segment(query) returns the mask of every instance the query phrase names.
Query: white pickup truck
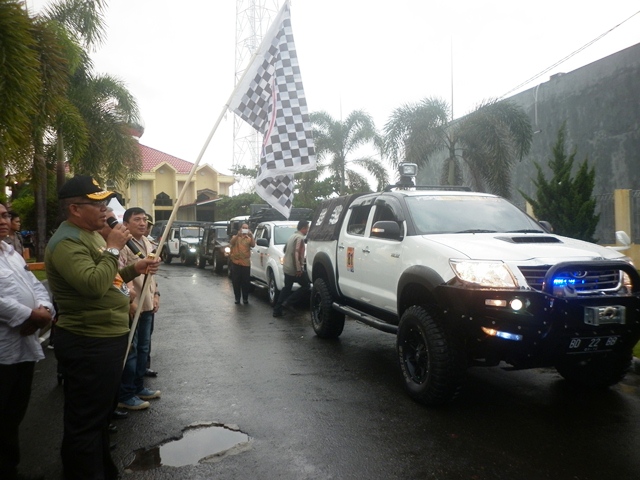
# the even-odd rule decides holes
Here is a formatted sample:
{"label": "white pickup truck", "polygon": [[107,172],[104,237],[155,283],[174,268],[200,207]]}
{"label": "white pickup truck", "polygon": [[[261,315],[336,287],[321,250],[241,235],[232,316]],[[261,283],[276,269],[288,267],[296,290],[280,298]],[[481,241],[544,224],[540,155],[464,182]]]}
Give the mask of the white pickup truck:
{"label": "white pickup truck", "polygon": [[280,292],[284,286],[284,276],[283,267],[284,247],[288,239],[296,231],[297,221],[267,221],[258,224],[254,232],[256,246],[251,249],[251,282],[255,287],[268,289],[269,303],[274,306]]}
{"label": "white pickup truck", "polygon": [[640,338],[640,277],[628,258],[615,249],[555,235],[505,199],[486,193],[414,187],[406,175],[398,187],[385,192],[336,198],[325,201],[314,214],[307,240],[307,264],[312,287],[311,310],[312,327],[319,337],[332,338],[342,334],[346,315],[379,329],[396,335],[397,356],[408,392],[415,400],[431,406],[448,403],[460,393],[467,367],[506,365],[511,369],[554,367],[566,380],[587,387],[607,387],[621,381],[630,364],[632,348]]}

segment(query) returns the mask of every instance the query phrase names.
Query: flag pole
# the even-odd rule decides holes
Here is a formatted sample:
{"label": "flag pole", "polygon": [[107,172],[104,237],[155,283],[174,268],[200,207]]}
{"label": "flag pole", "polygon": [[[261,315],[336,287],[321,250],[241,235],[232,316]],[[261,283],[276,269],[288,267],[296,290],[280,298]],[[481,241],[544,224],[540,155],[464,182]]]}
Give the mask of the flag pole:
{"label": "flag pole", "polygon": [[[255,59],[261,50],[260,46],[253,53],[242,75],[235,85],[229,97],[204,143],[197,158],[177,199],[160,240],[157,251],[156,256],[160,257],[172,225],[177,214],[177,210],[181,203],[204,154],[227,111],[231,102],[235,95],[237,90],[243,81]],[[130,329],[127,348],[124,359],[124,364],[126,362],[142,308],[143,303],[147,296],[149,275],[146,275],[143,284],[135,314]],[[288,2],[288,0],[284,2],[282,9]]]}

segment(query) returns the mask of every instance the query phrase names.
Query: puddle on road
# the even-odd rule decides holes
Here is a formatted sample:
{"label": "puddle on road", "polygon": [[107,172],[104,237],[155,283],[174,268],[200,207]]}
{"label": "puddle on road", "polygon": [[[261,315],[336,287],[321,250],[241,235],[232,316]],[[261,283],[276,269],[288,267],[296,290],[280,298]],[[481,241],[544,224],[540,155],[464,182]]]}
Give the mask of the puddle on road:
{"label": "puddle on road", "polygon": [[234,455],[250,448],[250,437],[235,426],[216,424],[198,424],[191,425],[184,429],[182,438],[170,440],[153,447],[140,449],[134,452],[135,457],[125,469],[131,471],[140,471],[153,469],[162,466],[168,466],[177,467],[202,463],[213,463],[219,461],[227,455]]}

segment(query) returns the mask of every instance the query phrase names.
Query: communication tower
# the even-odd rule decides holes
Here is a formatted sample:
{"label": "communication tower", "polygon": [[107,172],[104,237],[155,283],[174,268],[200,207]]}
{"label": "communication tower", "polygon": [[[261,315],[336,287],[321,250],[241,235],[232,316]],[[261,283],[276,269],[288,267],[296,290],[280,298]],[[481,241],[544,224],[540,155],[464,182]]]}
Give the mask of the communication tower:
{"label": "communication tower", "polygon": [[[236,7],[236,38],[235,61],[235,77],[234,84],[237,84],[248,65],[252,56],[261,43],[263,36],[267,31],[278,12],[283,0],[237,0]],[[260,151],[262,139],[260,134],[236,115],[234,115],[233,146],[233,167],[255,168],[259,165]],[[255,190],[255,181],[241,176],[239,182],[232,187],[233,194],[249,192]]]}

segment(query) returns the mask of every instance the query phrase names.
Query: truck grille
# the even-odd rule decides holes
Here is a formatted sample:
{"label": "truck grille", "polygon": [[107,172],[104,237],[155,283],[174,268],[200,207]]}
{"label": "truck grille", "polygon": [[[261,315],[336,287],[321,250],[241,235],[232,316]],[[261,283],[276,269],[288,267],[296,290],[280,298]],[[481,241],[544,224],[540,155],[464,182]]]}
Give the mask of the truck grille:
{"label": "truck grille", "polygon": [[[606,293],[616,291],[619,289],[621,281],[620,270],[597,270],[591,271],[581,271],[575,275],[571,272],[560,271],[553,280],[564,280],[569,282],[577,295],[586,295]],[[518,267],[531,288],[537,290],[542,290],[544,278],[550,267],[548,264],[541,266],[520,266]]]}

